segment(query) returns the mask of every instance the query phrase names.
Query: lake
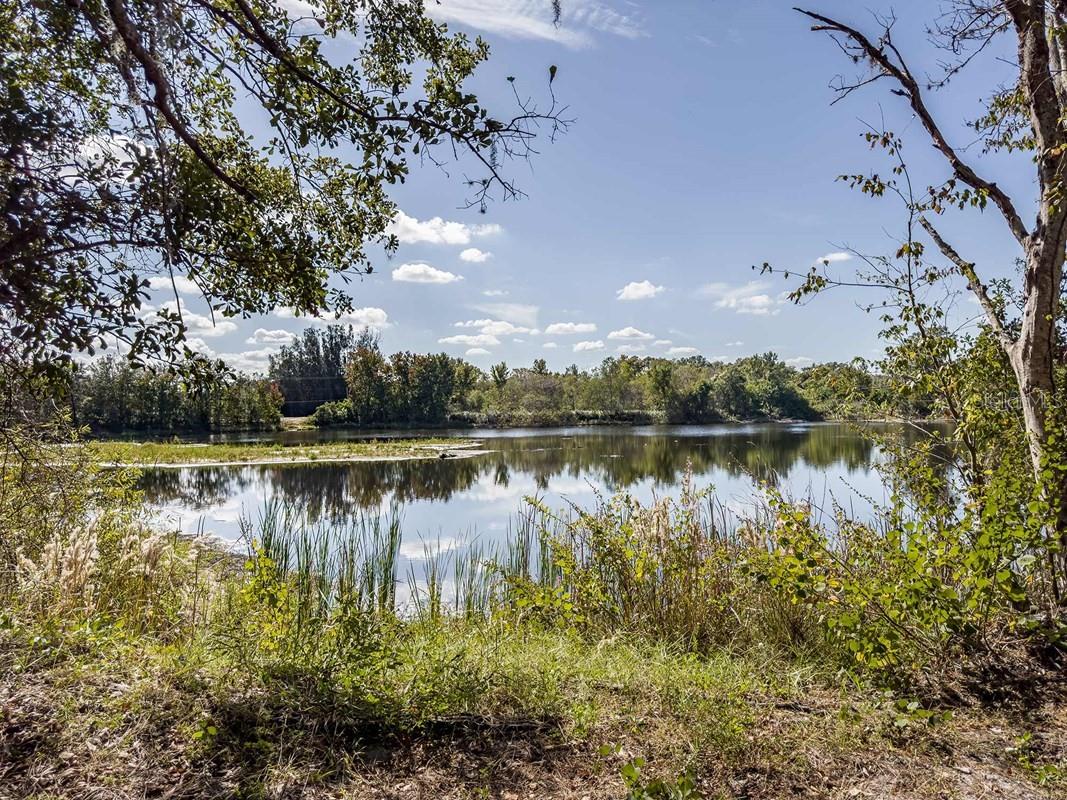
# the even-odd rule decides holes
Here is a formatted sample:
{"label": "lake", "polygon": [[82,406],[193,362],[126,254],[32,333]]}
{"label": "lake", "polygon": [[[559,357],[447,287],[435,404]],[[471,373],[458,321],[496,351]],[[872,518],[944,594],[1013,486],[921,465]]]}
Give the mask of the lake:
{"label": "lake", "polygon": [[[422,541],[465,541],[503,538],[527,496],[537,496],[554,508],[571,503],[590,508],[598,497],[625,491],[643,501],[675,493],[690,464],[697,488],[713,487],[718,503],[736,516],[754,508],[757,481],[770,482],[790,497],[811,498],[818,507],[829,510],[836,500],[860,515],[869,513],[871,500],[881,503],[887,496],[876,467],[881,454],[854,425],[831,423],[673,426],[437,431],[431,434],[479,439],[490,452],[470,458],[300,465],[259,465],[145,470],[141,479],[146,503],[158,510],[167,524],[188,532],[199,530],[236,542],[242,516],[255,520],[269,501],[300,510],[310,520],[340,521],[400,508],[405,540],[401,552],[409,557],[422,551]],[[366,438],[368,434],[349,431],[310,431],[244,437],[295,442],[324,438]],[[914,430],[901,425],[866,423],[879,430]]]}

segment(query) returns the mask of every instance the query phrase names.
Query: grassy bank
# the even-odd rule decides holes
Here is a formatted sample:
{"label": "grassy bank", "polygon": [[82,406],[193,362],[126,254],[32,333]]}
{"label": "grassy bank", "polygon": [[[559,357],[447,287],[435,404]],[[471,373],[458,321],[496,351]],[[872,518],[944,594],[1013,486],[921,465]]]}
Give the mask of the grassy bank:
{"label": "grassy bank", "polygon": [[0,616],[0,787],[12,797],[589,798],[893,798],[964,797],[1052,798],[1063,795],[1067,770],[1067,720],[1062,663],[1020,637],[999,594],[969,592],[968,576],[922,559],[954,557],[928,532],[900,550],[890,532],[852,523],[829,532],[816,526],[805,509],[769,496],[762,516],[740,530],[720,530],[706,498],[687,484],[679,498],[644,507],[623,496],[588,511],[562,514],[531,504],[500,545],[429,543],[422,557],[403,559],[399,516],[367,517],[342,527],[273,505],[243,526],[249,552],[238,559],[204,541],[156,532],[141,521],[131,471],[101,469],[83,449],[80,464],[60,463],[49,453],[15,467],[0,493],[3,612]]}
{"label": "grassy bank", "polygon": [[168,466],[246,464],[258,463],[275,464],[358,461],[379,461],[424,458],[462,457],[481,453],[481,443],[467,439],[421,438],[416,440],[393,439],[285,445],[280,443],[213,443],[209,444],[162,442],[99,441],[85,444],[93,456],[110,465],[138,466]]}

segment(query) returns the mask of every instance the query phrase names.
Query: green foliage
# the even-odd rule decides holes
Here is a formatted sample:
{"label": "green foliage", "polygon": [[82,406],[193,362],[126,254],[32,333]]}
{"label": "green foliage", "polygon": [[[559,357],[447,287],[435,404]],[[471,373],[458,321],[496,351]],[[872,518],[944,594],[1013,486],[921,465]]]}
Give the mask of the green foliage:
{"label": "green foliage", "polygon": [[833,530],[814,523],[809,508],[790,505],[771,492],[775,524],[766,553],[755,553],[745,567],[792,603],[808,607],[823,630],[840,664],[897,683],[925,682],[959,667],[967,660],[976,665],[996,656],[990,649],[996,632],[1018,625],[1017,609],[1025,607],[1039,578],[1035,553],[1041,551],[1042,518],[1024,511],[1020,517],[997,505],[997,498],[1014,503],[1018,485],[1007,487],[1005,495],[989,494],[984,511],[969,508],[955,517],[952,502],[944,498],[916,514],[907,512],[900,497],[880,524],[862,524],[839,515]]}
{"label": "green foliage", "polygon": [[319,405],[311,416],[311,420],[314,425],[320,427],[327,427],[350,424],[354,417],[351,401],[346,398],[335,402],[327,402]]}
{"label": "green foliage", "polygon": [[282,396],[273,382],[242,375],[230,375],[221,364],[212,371],[154,371],[138,367],[124,359],[109,357],[92,361],[75,372],[69,405],[78,422],[97,432],[162,432],[181,431],[270,430],[279,427],[281,416]]}
{"label": "green foliage", "polygon": [[[0,203],[6,210],[0,223],[3,325],[0,349],[35,371],[63,379],[75,352],[93,352],[115,338],[128,343],[134,360],[189,355],[179,302],[147,315],[143,307],[151,278],[189,277],[217,313],[231,317],[286,307],[303,314],[352,310],[352,297],[328,277],[371,272],[369,246],[397,247],[387,228],[397,211],[388,191],[409,176],[409,158],[446,151],[470,158],[481,172],[470,181],[474,205],[517,192],[501,171],[502,158],[528,155],[539,122],[557,131],[565,125],[554,104],[543,112],[525,102],[512,120],[492,117],[464,85],[488,55],[487,43],[449,32],[424,14],[422,4],[398,0],[354,4],[336,0],[313,0],[303,20],[316,26],[315,35],[295,35],[290,7],[270,0],[237,3],[129,0],[105,3],[16,0],[0,12]],[[254,117],[269,121],[269,133],[259,137],[249,133]]]}
{"label": "green foliage", "polygon": [[691,770],[684,771],[674,779],[669,781],[662,778],[646,779],[644,775],[645,759],[637,757],[623,764],[620,772],[627,790],[626,800],[699,800],[704,796],[696,789],[695,776]]}
{"label": "green foliage", "polygon": [[346,398],[344,371],[349,355],[360,341],[371,335],[367,330],[357,335],[353,327],[345,325],[331,325],[321,330],[314,327],[307,327],[296,340],[282,347],[276,355],[271,355],[268,376],[276,383],[284,398],[284,411],[287,416],[311,415],[323,403],[340,401]]}
{"label": "green foliage", "polygon": [[[592,424],[603,422],[658,423],[704,423],[735,419],[816,419],[827,416],[863,416],[862,410],[886,406],[880,386],[862,364],[848,367],[836,365],[797,372],[772,353],[749,357],[727,365],[697,357],[676,360],[648,357],[608,358],[590,372],[571,367],[561,373],[551,371],[541,358],[529,368],[510,368],[504,363],[493,365],[488,375],[466,361],[441,354],[425,355],[403,352],[384,356],[374,335],[364,332],[348,356],[345,369],[351,425],[439,425],[444,424],[527,425]],[[338,406],[322,411],[322,424],[339,424],[346,408]]]}

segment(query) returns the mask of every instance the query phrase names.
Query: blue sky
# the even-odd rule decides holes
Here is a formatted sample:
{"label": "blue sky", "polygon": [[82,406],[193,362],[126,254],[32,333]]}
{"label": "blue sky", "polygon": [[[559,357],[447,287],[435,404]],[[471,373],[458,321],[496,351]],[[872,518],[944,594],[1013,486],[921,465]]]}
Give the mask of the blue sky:
{"label": "blue sky", "polygon": [[[837,290],[798,307],[780,298],[790,284],[752,271],[761,262],[803,271],[819,258],[851,247],[866,253],[890,253],[901,224],[900,207],[864,197],[834,179],[837,174],[889,169],[861,138],[865,123],[884,124],[903,135],[916,180],[925,185],[947,178],[946,170],[887,81],[867,88],[831,107],[830,79],[856,70],[825,35],[813,33],[788,2],[723,0],[564,0],[564,25],[553,28],[549,0],[444,0],[427,6],[440,20],[488,39],[493,54],[470,85],[499,117],[515,109],[505,77],[513,74],[522,93],[542,97],[550,63],[559,66],[554,90],[576,121],[557,143],[542,142],[534,160],[506,165],[526,198],[490,205],[486,214],[464,208],[463,176],[474,172],[472,164],[415,167],[409,182],[393,195],[403,213],[395,223],[401,249],[350,287],[360,311],[349,320],[379,327],[384,350],[446,351],[485,367],[502,360],[519,367],[543,356],[554,369],[575,363],[585,369],[618,352],[735,358],[772,349],[794,364],[878,356],[878,319],[857,307],[874,296]],[[965,74],[929,101],[953,141],[1027,208],[1033,193],[1024,161],[985,157],[964,122],[980,113],[980,100],[1010,75],[1006,49],[982,55]],[[264,369],[268,355],[309,322],[280,313],[211,324],[192,316],[196,344],[243,369]],[[938,4],[923,0],[890,3],[810,0],[812,8],[873,30],[872,10],[897,12],[897,41],[918,73],[935,73],[944,54],[932,47],[924,31]],[[1001,220],[989,211],[960,213],[943,221],[943,229],[986,276],[1010,274],[1016,252]],[[976,307],[960,297],[955,318],[973,316]],[[207,308],[191,294],[182,299],[193,313]],[[841,260],[834,267],[846,274],[858,262]],[[169,299],[161,288],[153,303]]]}

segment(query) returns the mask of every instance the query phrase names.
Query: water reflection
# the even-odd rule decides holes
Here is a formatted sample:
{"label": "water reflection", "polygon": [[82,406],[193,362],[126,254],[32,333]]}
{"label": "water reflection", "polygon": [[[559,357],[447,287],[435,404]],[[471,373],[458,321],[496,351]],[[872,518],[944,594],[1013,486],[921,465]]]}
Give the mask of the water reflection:
{"label": "water reflection", "polygon": [[312,520],[341,519],[400,503],[405,509],[405,530],[437,535],[503,529],[525,495],[538,494],[550,502],[586,502],[596,490],[608,494],[625,489],[644,499],[673,490],[690,463],[699,486],[713,485],[724,502],[742,503],[752,496],[753,480],[769,482],[792,494],[883,495],[880,483],[872,468],[878,456],[870,442],[851,426],[833,424],[775,425],[563,429],[546,431],[480,431],[476,433],[493,452],[468,459],[279,466],[275,465],[147,470],[141,482],[147,503],[164,510],[187,530],[201,525],[228,539],[237,536],[237,519],[242,513],[253,515],[270,498],[300,509]]}

